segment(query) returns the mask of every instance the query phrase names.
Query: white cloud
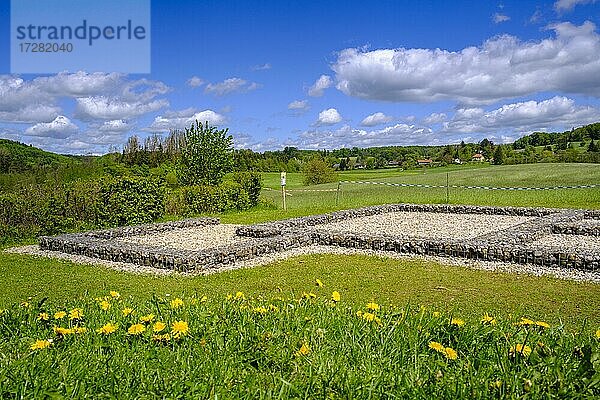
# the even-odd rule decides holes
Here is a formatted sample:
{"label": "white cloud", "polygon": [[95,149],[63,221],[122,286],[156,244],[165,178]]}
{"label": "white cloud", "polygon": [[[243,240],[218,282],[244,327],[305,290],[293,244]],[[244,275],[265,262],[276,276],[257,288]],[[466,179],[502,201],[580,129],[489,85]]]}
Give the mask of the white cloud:
{"label": "white cloud", "polygon": [[212,110],[208,110],[198,111],[193,108],[189,108],[181,111],[165,113],[163,116],[157,116],[149,127],[143,129],[144,131],[153,132],[167,132],[173,129],[183,129],[192,125],[196,120],[203,123],[208,121],[212,125],[223,125],[226,121],[226,117]]}
{"label": "white cloud", "polygon": [[335,108],[330,108],[320,112],[317,120],[316,125],[331,125],[336,124],[342,121],[342,117],[339,113]]}
{"label": "white cloud", "polygon": [[253,82],[249,82],[245,80],[240,78],[235,77],[226,79],[222,82],[216,83],[209,83],[205,88],[205,93],[209,93],[213,94],[217,96],[223,96],[231,93],[238,92],[247,92],[252,91],[258,89],[261,85]]}
{"label": "white cloud", "polygon": [[118,119],[120,120],[116,120],[106,121],[98,126],[94,127],[97,131],[103,134],[110,135],[118,135],[123,134],[130,131],[134,127],[130,123],[124,120]]}
{"label": "white cloud", "polygon": [[288,104],[287,108],[289,109],[287,110],[302,111],[306,111],[309,109],[309,105],[307,100],[295,100]]}
{"label": "white cloud", "polygon": [[593,23],[588,21],[579,26],[566,22],[553,25],[548,28],[555,33],[555,38],[549,38],[536,42],[522,42],[512,36],[505,35],[488,40],[481,47],[469,47],[457,52],[435,49],[387,49],[368,51],[349,49],[341,51],[332,67],[338,80],[337,88],[347,95],[364,99],[400,102],[430,102],[442,100],[455,100],[465,104],[490,104],[497,101],[545,91],[585,94],[600,97],[600,38]]}
{"label": "white cloud", "polygon": [[200,78],[196,76],[194,76],[187,80],[187,85],[194,88],[202,85],[206,82]]}
{"label": "white cloud", "polygon": [[38,123],[26,129],[24,133],[27,136],[35,136],[57,138],[65,138],[78,131],[78,127],[72,123],[70,119],[64,116],[57,116],[52,122],[46,123]]}
{"label": "white cloud", "polygon": [[254,71],[266,70],[270,70],[272,67],[273,66],[269,63],[264,63],[266,64],[256,65],[251,68]]}
{"label": "white cloud", "polygon": [[496,24],[508,21],[510,20],[510,17],[504,14],[499,13],[495,13],[492,17],[492,19]]}
{"label": "white cloud", "polygon": [[331,77],[327,75],[321,75],[313,85],[309,88],[308,92],[309,96],[314,97],[320,97],[324,95],[324,90],[332,86],[333,83]]}
{"label": "white cloud", "polygon": [[101,96],[93,97],[78,98],[75,114],[79,119],[86,121],[98,119],[110,120],[121,119],[128,119],[140,116],[148,113],[157,111],[169,105],[169,102],[165,99],[159,99],[146,102],[134,101],[130,102],[114,98],[110,98]]}
{"label": "white cloud", "polygon": [[427,125],[431,125],[440,123],[446,120],[448,116],[444,113],[433,113],[423,119],[423,123]]}
{"label": "white cloud", "polygon": [[383,113],[381,112],[377,112],[375,113],[370,115],[364,118],[361,123],[362,126],[367,126],[369,127],[378,125],[390,122],[393,118],[391,116],[387,116]]}
{"label": "white cloud", "polygon": [[573,10],[575,6],[589,4],[594,3],[598,0],[559,0],[554,3],[554,9],[558,12],[562,12],[569,11]]}

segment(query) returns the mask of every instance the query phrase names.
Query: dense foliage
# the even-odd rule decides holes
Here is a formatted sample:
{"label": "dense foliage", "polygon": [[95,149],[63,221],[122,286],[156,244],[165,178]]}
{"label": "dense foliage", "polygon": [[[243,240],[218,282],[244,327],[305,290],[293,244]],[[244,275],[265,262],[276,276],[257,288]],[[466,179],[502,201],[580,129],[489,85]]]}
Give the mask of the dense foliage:
{"label": "dense foliage", "polygon": [[305,164],[303,169],[304,183],[306,185],[313,185],[327,183],[336,181],[336,176],[334,170],[324,161],[320,157],[315,157],[309,161]]}

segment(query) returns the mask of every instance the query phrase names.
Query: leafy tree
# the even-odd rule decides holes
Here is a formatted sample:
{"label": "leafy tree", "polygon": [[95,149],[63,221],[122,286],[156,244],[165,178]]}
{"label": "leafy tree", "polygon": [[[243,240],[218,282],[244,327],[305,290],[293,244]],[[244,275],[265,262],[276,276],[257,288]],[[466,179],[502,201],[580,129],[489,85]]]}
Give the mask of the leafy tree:
{"label": "leafy tree", "polygon": [[233,140],[232,136],[228,134],[228,129],[224,129],[218,130],[216,127],[210,126],[208,122],[202,124],[201,122],[195,121],[190,128],[186,128],[184,134],[184,145],[181,152],[181,157],[178,170],[179,176],[179,181],[185,185],[197,185],[201,184],[218,185],[226,173],[232,170],[233,164]]}
{"label": "leafy tree", "polygon": [[316,157],[308,161],[305,165],[303,170],[304,178],[304,183],[307,185],[313,185],[331,182],[335,182],[337,178],[333,168],[332,168],[320,158]]}
{"label": "leafy tree", "polygon": [[496,165],[500,165],[504,164],[504,152],[502,148],[502,146],[498,145],[500,146],[496,146],[496,150],[495,150],[493,158],[494,158],[494,164]]}
{"label": "leafy tree", "polygon": [[589,145],[587,151],[590,152],[595,152],[599,151],[598,146],[594,141],[595,140],[592,140]]}
{"label": "leafy tree", "polygon": [[339,170],[341,171],[345,171],[348,167],[347,163],[346,158],[341,158],[339,165]]}

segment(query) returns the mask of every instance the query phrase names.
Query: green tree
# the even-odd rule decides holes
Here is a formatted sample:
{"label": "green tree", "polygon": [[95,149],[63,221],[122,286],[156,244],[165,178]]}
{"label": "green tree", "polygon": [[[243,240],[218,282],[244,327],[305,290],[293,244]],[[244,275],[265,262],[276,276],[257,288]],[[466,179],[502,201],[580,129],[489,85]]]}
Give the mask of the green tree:
{"label": "green tree", "polygon": [[597,152],[598,150],[598,146],[592,139],[588,147],[587,151],[590,152]]}
{"label": "green tree", "polygon": [[221,182],[224,175],[232,170],[233,162],[233,140],[232,136],[228,134],[228,129],[224,129],[218,130],[215,126],[210,126],[208,122],[204,123],[195,121],[190,128],[186,128],[184,134],[184,144],[181,153],[178,171],[180,184],[189,185],[197,185],[202,184],[217,185]]}
{"label": "green tree", "polygon": [[494,164],[496,165],[500,165],[504,164],[504,152],[502,148],[502,146],[498,145],[495,150],[493,158],[494,158]]}
{"label": "green tree", "polygon": [[320,158],[316,157],[308,161],[305,165],[303,170],[304,178],[304,183],[307,185],[313,185],[337,181],[337,176],[332,168]]}

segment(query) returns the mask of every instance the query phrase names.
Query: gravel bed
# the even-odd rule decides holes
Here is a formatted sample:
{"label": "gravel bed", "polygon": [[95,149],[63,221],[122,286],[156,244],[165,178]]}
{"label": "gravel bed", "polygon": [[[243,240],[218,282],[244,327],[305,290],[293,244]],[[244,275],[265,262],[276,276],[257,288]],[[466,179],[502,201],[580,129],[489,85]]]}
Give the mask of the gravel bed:
{"label": "gravel bed", "polygon": [[142,245],[153,246],[157,246],[181,250],[206,250],[215,248],[226,245],[233,245],[248,242],[250,239],[246,237],[236,236],[235,231],[241,225],[227,224],[222,224],[218,225],[211,225],[196,227],[176,229],[158,234],[154,234],[131,236],[118,239],[118,241]]}
{"label": "gravel bed", "polygon": [[566,248],[580,250],[600,251],[600,237],[596,236],[570,235],[568,234],[552,234],[543,236],[539,239],[531,243],[531,247],[554,248]]}
{"label": "gravel bed", "polygon": [[[333,246],[324,246],[314,245],[284,251],[256,257],[252,259],[238,262],[199,274],[208,274],[243,268],[265,265],[292,257],[314,254],[365,255],[394,259],[402,259],[406,260],[415,259],[434,262],[444,265],[463,267],[494,272],[514,273],[538,276],[551,276],[559,279],[590,282],[600,284],[600,272],[585,271],[560,268],[543,267],[535,265],[468,260],[463,258],[447,257],[423,256],[411,254],[402,254],[394,252],[350,249]],[[42,250],[36,245],[6,249],[6,253],[22,254],[60,259],[82,264],[96,265],[131,273],[162,275],[176,274],[181,275],[193,275],[176,272],[171,270],[141,266],[133,264],[112,262],[78,255]]]}
{"label": "gravel bed", "polygon": [[502,230],[534,219],[530,217],[499,215],[435,213],[429,212],[391,212],[383,214],[379,214],[351,219],[320,225],[316,229],[320,231],[365,232],[376,232],[382,234],[396,236],[405,236],[435,239],[472,239],[482,235]]}

